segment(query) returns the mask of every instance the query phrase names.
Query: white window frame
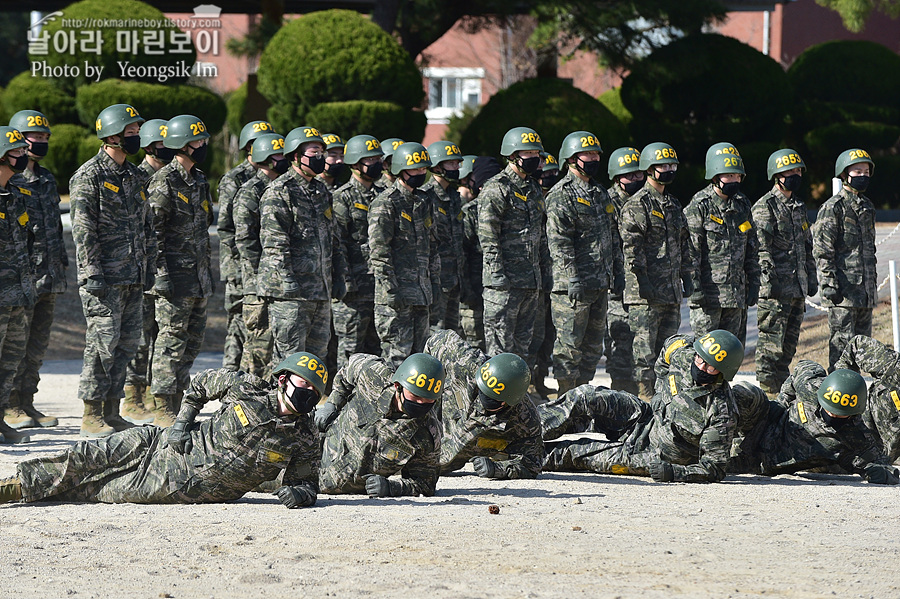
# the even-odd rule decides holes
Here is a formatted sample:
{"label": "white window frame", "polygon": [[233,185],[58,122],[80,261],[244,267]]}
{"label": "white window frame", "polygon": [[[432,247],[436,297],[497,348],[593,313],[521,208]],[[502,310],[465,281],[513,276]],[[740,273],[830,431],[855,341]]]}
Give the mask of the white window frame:
{"label": "white window frame", "polygon": [[[460,67],[427,67],[422,69],[422,74],[428,81],[429,89],[432,79],[444,79],[457,78],[461,80],[457,90],[458,108],[439,107],[429,108],[425,111],[426,117],[429,124],[447,124],[452,116],[457,116],[461,114],[464,103],[464,93],[467,81],[484,79],[486,71],[482,68]],[[482,91],[479,81],[478,101],[480,105]]]}

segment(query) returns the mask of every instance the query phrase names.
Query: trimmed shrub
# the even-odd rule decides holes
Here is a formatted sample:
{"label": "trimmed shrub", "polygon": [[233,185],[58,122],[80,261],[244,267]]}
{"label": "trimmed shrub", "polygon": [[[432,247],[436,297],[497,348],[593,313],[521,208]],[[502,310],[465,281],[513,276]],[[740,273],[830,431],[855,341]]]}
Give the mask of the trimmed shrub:
{"label": "trimmed shrub", "polygon": [[72,175],[83,162],[80,158],[80,149],[85,137],[91,136],[91,132],[82,126],[63,123],[55,126],[51,120],[51,136],[49,150],[47,156],[41,161],[41,165],[45,167],[55,176],[60,193],[68,193],[69,180]]}
{"label": "trimmed shrub", "polygon": [[20,110],[36,110],[43,113],[49,120],[52,128],[57,124],[78,122],[74,97],[59,87],[53,80],[36,77],[32,77],[29,70],[18,75],[11,80],[3,94],[2,99],[3,109],[7,116],[3,122],[7,124],[8,118]]}
{"label": "trimmed shrub", "polygon": [[245,82],[226,96],[226,119],[225,123],[229,131],[234,135],[238,135],[246,121],[244,116],[245,112],[248,95],[248,84]]}
{"label": "trimmed shrub", "polygon": [[419,140],[423,139],[426,122],[424,114],[420,111],[411,111],[391,102],[366,101],[359,100],[343,102],[328,102],[319,104],[311,109],[306,116],[306,121],[321,131],[339,132],[345,139],[364,133],[382,139],[388,137],[399,137],[405,140]]}
{"label": "trimmed shrub", "polygon": [[626,126],[630,123],[633,118],[632,114],[628,110],[622,102],[621,93],[621,87],[617,87],[609,90],[598,97],[598,100],[608,109]]}

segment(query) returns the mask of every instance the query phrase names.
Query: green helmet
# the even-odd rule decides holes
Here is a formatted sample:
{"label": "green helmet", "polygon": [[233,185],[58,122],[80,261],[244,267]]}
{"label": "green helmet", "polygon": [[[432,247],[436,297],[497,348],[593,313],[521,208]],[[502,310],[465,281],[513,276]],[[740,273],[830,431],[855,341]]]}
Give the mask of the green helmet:
{"label": "green helmet", "polygon": [[430,144],[427,149],[434,166],[439,165],[441,162],[451,160],[462,160],[463,156],[458,146],[453,142],[442,140]]}
{"label": "green helmet", "polygon": [[297,352],[287,357],[279,363],[273,371],[273,375],[277,377],[280,374],[287,371],[298,375],[313,385],[320,395],[324,395],[328,379],[328,373],[324,362],[312,353],[306,352]]}
{"label": "green helmet", "polygon": [[428,354],[422,353],[417,353],[406,358],[396,370],[391,380],[397,383],[419,397],[436,401],[440,398],[443,385],[444,373],[444,367],[438,359]]}
{"label": "green helmet", "polygon": [[141,147],[145,148],[156,142],[164,141],[167,135],[167,121],[162,119],[152,119],[145,122],[140,129]]}
{"label": "green helmet", "polygon": [[675,150],[671,145],[661,142],[655,142],[648,145],[641,151],[639,165],[639,169],[643,171],[649,170],[651,166],[659,164],[679,164],[677,154]]}
{"label": "green helmet", "polygon": [[139,114],[131,105],[125,104],[116,104],[108,107],[101,111],[96,120],[95,124],[96,134],[98,138],[103,139],[110,136],[122,134],[126,126],[132,123],[143,123],[144,119]]}
{"label": "green helmet", "polygon": [[528,151],[533,150],[542,151],[544,150],[540,136],[532,128],[522,127],[514,127],[504,135],[501,146],[501,156],[508,157],[518,151]]}
{"label": "green helmet", "polygon": [[191,115],[179,115],[169,120],[167,124],[167,132],[164,140],[164,147],[174,149],[179,149],[184,148],[190,142],[207,139],[210,137],[205,125],[198,117]]}
{"label": "green helmet", "polygon": [[774,151],[769,157],[767,163],[767,177],[771,182],[775,175],[798,167],[805,171],[807,167],[797,151],[787,148]]}
{"label": "green helmet", "polygon": [[735,335],[728,331],[720,329],[709,332],[695,341],[693,347],[705,362],[720,371],[726,381],[732,381],[744,359],[744,347]]}
{"label": "green helmet", "polygon": [[555,171],[559,171],[559,163],[553,155],[546,152],[543,152],[541,156],[544,160],[544,164],[542,172]]}
{"label": "green helmet", "polygon": [[284,155],[295,153],[302,144],[310,142],[320,142],[324,149],[325,143],[317,128],[307,126],[303,126],[292,129],[285,137]]}
{"label": "green helmet", "polygon": [[597,151],[602,154],[603,151],[598,138],[592,133],[585,131],[577,131],[571,133],[565,137],[562,143],[559,154],[559,159],[564,162],[579,152]]}
{"label": "green helmet", "polygon": [[407,142],[402,144],[395,150],[392,161],[391,168],[391,173],[396,176],[403,170],[407,170],[419,168],[428,168],[432,166],[432,162],[427,151],[423,145],[415,142]]}
{"label": "green helmet", "polygon": [[846,369],[837,369],[823,379],[817,393],[818,402],[827,412],[840,416],[850,416],[860,414],[865,411],[867,399],[867,388],[864,380],[859,373]]}
{"label": "green helmet", "polygon": [[14,128],[7,126],[0,126],[0,159],[11,150],[19,148],[27,148],[28,144],[21,132]]}
{"label": "green helmet", "polygon": [[462,158],[462,163],[460,167],[460,171],[459,178],[463,179],[471,175],[473,171],[474,166],[474,162],[477,157],[476,155],[464,155]]}
{"label": "green helmet", "polygon": [[712,145],[707,151],[705,160],[706,166],[705,180],[712,180],[716,175],[723,174],[737,174],[746,175],[742,159],[739,152],[734,145],[727,142],[721,142]]}
{"label": "green helmet", "polygon": [[327,150],[340,148],[343,149],[345,148],[345,144],[343,140],[339,135],[332,133],[325,133],[327,134],[322,134],[322,138],[325,144],[325,149]]}
{"label": "green helmet", "polygon": [[260,136],[254,139],[250,147],[249,157],[254,163],[261,164],[265,163],[271,156],[283,153],[285,140],[281,135],[273,133],[269,133]]}
{"label": "green helmet", "polygon": [[515,405],[521,402],[525,395],[531,380],[531,373],[525,361],[516,354],[508,353],[502,353],[487,360],[479,369],[479,374],[476,378],[476,383],[481,393],[496,400],[504,402],[508,405]]}
{"label": "green helmet", "polygon": [[611,181],[617,176],[635,172],[641,170],[639,165],[640,157],[640,151],[633,147],[622,147],[615,150],[610,156],[608,164],[608,174]]}
{"label": "green helmet", "polygon": [[344,149],[344,163],[350,165],[356,164],[364,158],[377,156],[380,157],[384,155],[380,142],[374,137],[370,135],[358,135],[347,140]]}
{"label": "green helmet", "polygon": [[870,174],[874,176],[874,162],[868,152],[862,149],[856,148],[842,152],[837,158],[835,166],[835,177],[840,177],[846,168],[854,164],[863,163],[868,163],[870,166]]}
{"label": "green helmet", "polygon": [[274,133],[274,128],[268,121],[260,120],[249,122],[242,127],[239,137],[239,148],[243,151],[248,151],[248,145],[260,135]]}
{"label": "green helmet", "polygon": [[14,114],[9,121],[9,126],[17,130],[22,133],[33,132],[38,132],[51,133],[49,121],[45,115],[40,112],[32,110],[21,110]]}
{"label": "green helmet", "polygon": [[381,145],[383,153],[385,159],[390,159],[399,146],[406,142],[399,138],[388,138],[381,141]]}

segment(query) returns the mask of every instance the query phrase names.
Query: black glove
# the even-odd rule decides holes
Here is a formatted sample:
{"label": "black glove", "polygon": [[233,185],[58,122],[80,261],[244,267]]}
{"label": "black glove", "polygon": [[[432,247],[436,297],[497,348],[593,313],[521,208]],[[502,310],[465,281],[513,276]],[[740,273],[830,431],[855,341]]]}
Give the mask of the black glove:
{"label": "black glove", "polygon": [[694,292],[695,288],[693,282],[689,276],[682,275],[681,279],[683,287],[683,295],[690,297]]}
{"label": "black glove", "polygon": [[333,299],[339,300],[343,300],[347,293],[347,287],[343,277],[338,277],[333,283],[332,292],[331,294]]}
{"label": "black glove", "polygon": [[499,469],[491,459],[483,456],[478,456],[471,460],[476,474],[480,477],[485,478],[499,478]]}
{"label": "black glove", "polygon": [[385,304],[389,307],[395,310],[398,310],[402,308],[404,304],[396,291],[390,291],[385,294]]}
{"label": "black glove", "polygon": [[759,297],[759,287],[755,285],[749,285],[747,291],[747,295],[746,300],[748,306],[753,306],[757,304]]}
{"label": "black glove", "polygon": [[167,275],[156,275],[153,290],[159,295],[165,298],[171,297],[173,293],[173,286],[171,281]]}
{"label": "black glove", "polygon": [[705,297],[703,291],[697,288],[689,297],[689,301],[692,305],[696,305],[701,306],[705,303]]}
{"label": "black glove", "polygon": [[580,302],[584,301],[585,297],[585,290],[582,285],[578,282],[572,282],[571,279],[568,284],[568,288],[567,293],[569,299],[576,302]]}
{"label": "black glove", "polygon": [[611,289],[612,295],[620,297],[624,291],[625,287],[625,278],[623,273],[619,273],[614,276],[613,284]]}
{"label": "black glove", "polygon": [[865,469],[865,477],[868,482],[874,484],[895,485],[900,484],[900,470],[885,465],[875,464],[870,464]]}
{"label": "black glove", "polygon": [[781,297],[782,293],[781,282],[774,276],[769,279],[768,283],[769,287],[769,293],[767,297],[774,299],[777,299]]}
{"label": "black glove", "polygon": [[821,290],[822,297],[828,300],[835,305],[839,304],[844,300],[843,296],[839,290],[833,287],[823,287]]}
{"label": "black glove", "polygon": [[649,468],[651,478],[657,482],[670,482],[674,481],[674,468],[670,463],[654,458],[651,462]]}
{"label": "black glove", "polygon": [[818,291],[818,283],[816,277],[809,274],[807,281],[808,291],[807,295],[810,297],[815,296]]}
{"label": "black glove", "polygon": [[284,506],[290,509],[313,506],[316,502],[317,496],[313,491],[304,487],[290,486],[282,486],[274,493]]}
{"label": "black glove", "polygon": [[88,278],[85,283],[84,286],[85,291],[99,299],[105,298],[108,292],[108,287],[103,276],[101,275],[96,275]]}
{"label": "black glove", "polygon": [[314,422],[317,428],[321,432],[325,432],[338,415],[338,410],[336,405],[330,402],[326,402],[321,406],[316,409],[314,416]]}
{"label": "black glove", "polygon": [[168,435],[168,444],[177,452],[181,454],[186,454],[191,452],[193,445],[190,432],[190,429],[199,411],[195,408],[189,405],[183,405],[174,423],[170,428]]}
{"label": "black glove", "polygon": [[639,298],[650,301],[653,297],[651,286],[649,278],[645,275],[637,275],[638,289]]}
{"label": "black glove", "polygon": [[300,285],[296,282],[292,276],[286,276],[282,281],[282,290],[283,294],[287,297],[292,297],[298,295],[300,291]]}
{"label": "black glove", "polygon": [[375,474],[367,476],[365,480],[366,491],[369,497],[388,497],[392,496],[392,486],[389,480],[383,476]]}
{"label": "black glove", "polygon": [[148,292],[152,290],[154,286],[155,282],[155,273],[146,273],[143,287],[143,291]]}

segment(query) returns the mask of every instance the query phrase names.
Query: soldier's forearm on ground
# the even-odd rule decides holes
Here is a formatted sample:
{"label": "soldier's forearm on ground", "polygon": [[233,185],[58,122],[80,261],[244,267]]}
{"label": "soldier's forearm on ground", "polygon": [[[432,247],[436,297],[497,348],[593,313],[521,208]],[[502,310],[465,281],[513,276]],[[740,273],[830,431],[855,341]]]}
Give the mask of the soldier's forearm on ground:
{"label": "soldier's forearm on ground", "polygon": [[719,482],[724,479],[726,472],[726,465],[727,461],[715,461],[702,458],[698,464],[684,465],[672,464],[675,482],[704,483]]}
{"label": "soldier's forearm on ground", "polygon": [[509,446],[505,451],[511,455],[509,460],[495,461],[495,466],[502,475],[494,477],[501,479],[530,479],[535,478],[540,474],[544,456],[542,439],[538,437],[519,441]]}
{"label": "soldier's forearm on ground", "polygon": [[184,396],[183,402],[199,410],[209,401],[218,400],[225,396],[232,387],[240,382],[243,376],[242,372],[237,372],[226,369],[206,370],[195,376]]}

